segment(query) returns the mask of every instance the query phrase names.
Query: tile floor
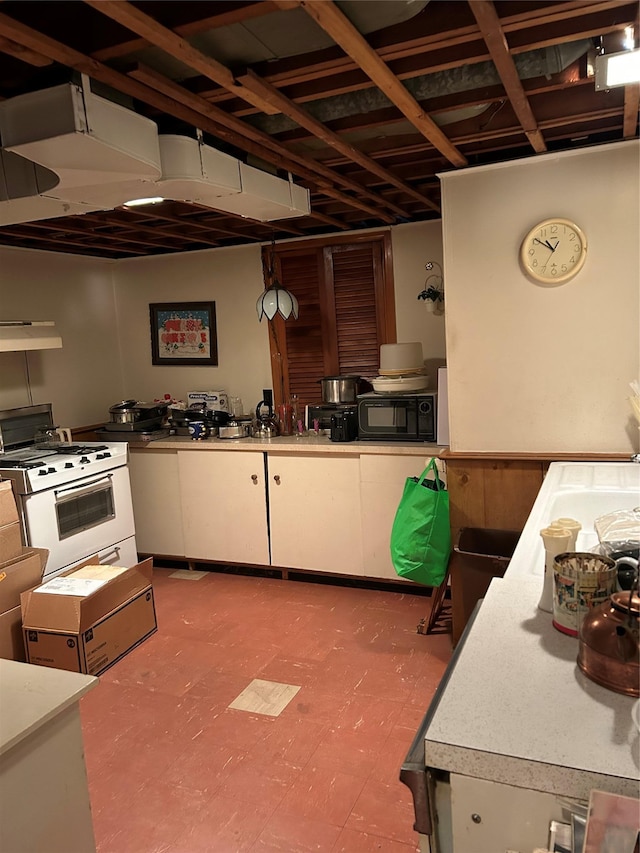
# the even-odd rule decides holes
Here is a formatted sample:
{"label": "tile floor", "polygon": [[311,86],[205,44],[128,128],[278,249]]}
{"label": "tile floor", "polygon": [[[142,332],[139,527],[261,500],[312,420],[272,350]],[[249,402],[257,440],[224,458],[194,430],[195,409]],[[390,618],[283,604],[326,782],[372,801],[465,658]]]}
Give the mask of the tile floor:
{"label": "tile floor", "polygon": [[[397,780],[402,761],[452,653],[449,633],[420,635],[415,628],[430,610],[430,598],[394,592],[210,572],[196,580],[156,568],[154,575],[159,631],[103,675],[97,688],[80,701],[94,826],[99,853],[306,853],[312,851],[339,853],[413,853],[417,848],[410,791]],[[281,710],[275,715],[228,707],[254,682],[276,682]]]}

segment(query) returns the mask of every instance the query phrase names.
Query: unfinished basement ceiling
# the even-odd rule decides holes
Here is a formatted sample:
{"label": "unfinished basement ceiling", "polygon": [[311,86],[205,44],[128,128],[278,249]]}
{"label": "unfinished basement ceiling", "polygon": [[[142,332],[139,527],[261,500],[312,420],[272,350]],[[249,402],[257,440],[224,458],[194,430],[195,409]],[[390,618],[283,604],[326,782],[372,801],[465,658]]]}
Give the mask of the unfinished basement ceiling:
{"label": "unfinished basement ceiling", "polygon": [[0,6],[0,100],[6,100],[90,77],[92,91],[157,124],[158,134],[176,134],[195,139],[242,162],[310,190],[310,211],[306,215],[266,222],[177,199],[130,210],[122,207],[54,217],[0,225],[0,244],[112,258],[162,254],[301,237],[440,218],[439,172],[638,137],[639,86],[596,92],[590,68],[596,50],[603,43],[611,51],[628,25],[638,27],[638,3],[616,0],[551,2],[522,0],[349,0],[343,2],[296,0],[164,1],[87,0],[74,2],[5,0]]}

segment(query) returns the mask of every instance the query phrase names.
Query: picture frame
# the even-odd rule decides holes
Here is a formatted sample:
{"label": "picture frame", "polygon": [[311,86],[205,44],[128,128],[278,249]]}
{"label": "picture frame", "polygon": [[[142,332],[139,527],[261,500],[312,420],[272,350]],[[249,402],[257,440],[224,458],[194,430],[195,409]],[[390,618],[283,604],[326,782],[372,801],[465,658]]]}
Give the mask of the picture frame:
{"label": "picture frame", "polygon": [[218,361],[216,319],[215,302],[175,302],[149,304],[150,320],[152,365],[169,365],[190,366],[201,365],[216,366]]}

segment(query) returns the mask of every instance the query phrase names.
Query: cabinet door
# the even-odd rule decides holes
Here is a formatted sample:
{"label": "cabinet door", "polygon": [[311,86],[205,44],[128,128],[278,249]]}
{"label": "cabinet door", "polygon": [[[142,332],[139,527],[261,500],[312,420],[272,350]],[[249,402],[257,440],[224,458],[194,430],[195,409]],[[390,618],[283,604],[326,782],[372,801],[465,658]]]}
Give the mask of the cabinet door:
{"label": "cabinet door", "polygon": [[194,451],[178,452],[179,474],[186,556],[193,559],[265,565],[269,565],[269,552],[263,452],[245,451]]}
{"label": "cabinet door", "polygon": [[176,452],[154,451],[147,448],[141,450],[131,449],[129,465],[137,548],[139,553],[181,557],[185,555],[178,474],[178,461]]}
{"label": "cabinet door", "polygon": [[499,851],[529,851],[537,848],[546,849],[551,820],[567,822],[567,805],[575,801],[557,798],[551,794],[451,773],[450,777],[452,824],[452,847],[455,853],[495,853]]}
{"label": "cabinet door", "polygon": [[357,456],[333,455],[286,455],[268,454],[269,504],[272,564],[276,566],[358,575],[363,573],[360,513],[359,460]]}
{"label": "cabinet door", "polygon": [[391,530],[407,477],[420,475],[431,457],[419,456],[364,455],[360,456],[360,480],[362,515],[362,530],[364,575],[377,578],[400,580],[413,585],[413,582],[398,576],[391,561],[390,550],[390,538]]}

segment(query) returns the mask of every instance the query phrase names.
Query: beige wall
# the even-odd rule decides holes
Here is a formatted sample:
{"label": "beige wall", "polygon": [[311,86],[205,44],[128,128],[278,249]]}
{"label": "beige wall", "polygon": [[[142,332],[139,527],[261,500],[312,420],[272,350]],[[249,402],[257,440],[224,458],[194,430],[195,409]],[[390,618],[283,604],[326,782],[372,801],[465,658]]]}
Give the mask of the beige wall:
{"label": "beige wall", "polygon": [[[639,143],[634,141],[557,154],[550,154],[493,167],[469,169],[443,175],[443,240],[447,298],[446,331],[452,450],[546,452],[625,452],[638,450],[638,429],[631,416],[629,383],[640,375]],[[581,272],[567,283],[554,287],[536,285],[525,277],[519,266],[518,255],[521,242],[530,228],[551,215],[573,219],[587,235],[588,258]]]}
{"label": "beige wall", "polygon": [[437,368],[445,364],[445,315],[435,315],[428,312],[424,301],[417,299],[418,295],[425,287],[426,278],[437,271],[429,272],[424,268],[427,262],[432,261],[442,265],[442,222],[438,221],[402,225],[392,229],[392,243],[396,310],[397,342],[409,342],[418,341],[422,343],[424,357],[430,379],[430,388],[435,390],[437,386]]}
{"label": "beige wall", "polygon": [[55,421],[61,426],[82,426],[106,420],[105,403],[120,400],[122,377],[112,272],[114,268],[113,262],[56,253],[30,251],[2,247],[0,251],[0,320],[54,320],[63,340],[62,349],[24,353],[0,353],[0,409],[43,403],[52,403]]}
{"label": "beige wall", "polygon": [[[55,319],[63,337],[63,349],[28,354],[33,402],[53,402],[55,418],[63,425],[82,426],[106,421],[110,404],[128,398],[150,401],[167,393],[183,400],[189,391],[222,389],[242,399],[248,412],[261,400],[263,388],[272,388],[267,324],[258,322],[254,304],[264,287],[259,245],[111,262],[66,255],[0,248],[0,319]],[[442,260],[440,222],[392,228],[398,340],[422,340],[425,357],[431,364],[444,361],[444,318],[430,316],[416,298],[424,283],[424,265],[430,258]],[[214,301],[216,305],[219,366],[154,366],[151,362],[149,308],[150,302]],[[0,353],[0,409],[29,403],[24,367],[24,354]]]}
{"label": "beige wall", "polygon": [[[124,396],[150,401],[167,393],[184,400],[189,391],[206,390],[226,390],[229,395],[241,397],[247,412],[262,399],[262,388],[272,388],[267,322],[258,322],[255,305],[263,287],[260,245],[211,250],[177,255],[120,261],[116,273],[117,309],[123,359],[126,369],[122,392]],[[149,307],[150,302],[215,301],[219,366],[155,366],[151,364]]]}

